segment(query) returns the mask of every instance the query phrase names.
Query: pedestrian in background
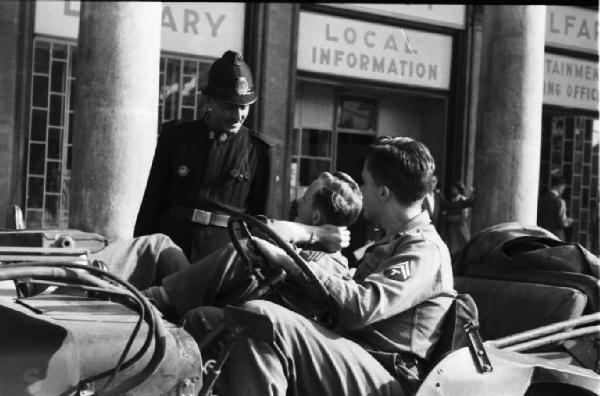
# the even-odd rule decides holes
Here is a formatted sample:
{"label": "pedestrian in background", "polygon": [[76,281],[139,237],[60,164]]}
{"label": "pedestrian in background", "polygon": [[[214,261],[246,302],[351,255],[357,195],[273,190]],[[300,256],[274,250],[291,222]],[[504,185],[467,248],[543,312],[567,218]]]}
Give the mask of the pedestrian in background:
{"label": "pedestrian in background", "polygon": [[566,205],[565,200],[561,198],[567,185],[565,177],[554,175],[551,178],[550,188],[540,194],[538,202],[538,207],[537,224],[541,227],[546,229],[554,234],[561,240],[566,241],[565,234],[565,229],[571,226],[574,220],[566,215]]}
{"label": "pedestrian in background", "polygon": [[450,191],[450,203],[455,205],[453,208],[450,204],[444,211],[444,219],[446,223],[446,230],[447,244],[452,256],[461,250],[470,238],[469,219],[469,209],[465,207],[460,209],[459,204],[468,202],[468,198],[465,194],[465,189],[464,184],[460,181],[455,181],[451,184]]}
{"label": "pedestrian in background", "polygon": [[434,175],[431,180],[430,188],[423,201],[423,210],[428,212],[431,222],[448,245],[449,232],[444,213],[451,212],[456,212],[466,208],[472,207],[476,198],[474,191],[469,198],[462,200],[455,200],[447,199],[438,187],[438,179],[436,175]]}
{"label": "pedestrian in background", "polygon": [[223,56],[212,64],[209,72],[207,86],[201,91],[207,107],[199,119],[192,121],[172,121],[164,124],[160,131],[153,161],[134,231],[134,236],[158,233],[164,233],[183,249],[186,256],[193,262],[203,258],[229,241],[227,226],[228,216],[215,210],[210,202],[219,202],[253,215],[265,214],[269,198],[272,157],[272,144],[257,132],[242,126],[248,115],[250,106],[257,98],[250,69],[238,52],[226,51]]}

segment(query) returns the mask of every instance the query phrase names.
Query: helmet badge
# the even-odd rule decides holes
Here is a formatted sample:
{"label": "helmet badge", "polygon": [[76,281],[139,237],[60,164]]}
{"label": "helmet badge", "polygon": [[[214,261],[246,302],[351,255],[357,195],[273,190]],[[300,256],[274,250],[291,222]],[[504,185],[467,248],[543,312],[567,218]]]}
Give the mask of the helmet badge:
{"label": "helmet badge", "polygon": [[248,82],[245,77],[238,77],[235,88],[238,95],[246,95],[250,93],[250,91]]}

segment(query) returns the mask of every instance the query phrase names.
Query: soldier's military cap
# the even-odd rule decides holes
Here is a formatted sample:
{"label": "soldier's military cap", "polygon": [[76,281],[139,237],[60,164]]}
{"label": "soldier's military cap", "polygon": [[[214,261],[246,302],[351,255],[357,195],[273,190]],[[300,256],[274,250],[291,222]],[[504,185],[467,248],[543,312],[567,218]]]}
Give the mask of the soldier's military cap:
{"label": "soldier's military cap", "polygon": [[244,61],[240,53],[228,50],[210,66],[207,85],[202,92],[224,102],[239,105],[248,105],[254,103],[257,99],[252,76],[249,66]]}

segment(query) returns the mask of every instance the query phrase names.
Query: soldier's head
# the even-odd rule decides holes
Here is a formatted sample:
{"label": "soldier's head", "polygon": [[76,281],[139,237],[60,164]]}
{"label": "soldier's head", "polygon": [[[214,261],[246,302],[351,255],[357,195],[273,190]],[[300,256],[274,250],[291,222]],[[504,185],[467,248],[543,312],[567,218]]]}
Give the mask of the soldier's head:
{"label": "soldier's head", "polygon": [[232,51],[226,51],[221,58],[217,59],[210,67],[207,84],[202,93],[206,100],[205,119],[209,127],[218,132],[237,133],[248,115],[250,105],[256,101],[257,97],[250,68],[244,61],[240,53]]}
{"label": "soldier's head", "polygon": [[378,221],[388,215],[389,204],[398,205],[403,208],[420,208],[424,197],[431,187],[435,168],[434,160],[428,149],[423,143],[407,137],[389,137],[383,136],[378,138],[368,148],[362,172],[363,183],[361,187],[364,199],[364,216],[368,219]]}
{"label": "soldier's head", "polygon": [[323,172],[319,176],[309,187],[304,194],[297,202],[297,214],[295,218],[296,222],[312,225],[330,224],[340,226],[350,226],[357,218],[362,208],[362,194],[358,185],[350,176],[342,172]]}

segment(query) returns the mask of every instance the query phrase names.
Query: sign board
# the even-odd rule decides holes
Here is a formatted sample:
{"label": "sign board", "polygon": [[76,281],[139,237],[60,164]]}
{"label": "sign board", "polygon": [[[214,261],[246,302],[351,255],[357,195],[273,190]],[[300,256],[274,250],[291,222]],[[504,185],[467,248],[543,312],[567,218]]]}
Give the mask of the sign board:
{"label": "sign board", "polygon": [[570,57],[551,54],[546,53],[544,67],[544,104],[598,111],[598,64],[595,62],[577,59]]}
{"label": "sign board", "polygon": [[341,8],[402,19],[442,26],[460,29],[465,29],[465,5],[443,4],[396,4],[392,3],[384,4],[358,3],[346,4],[348,3],[320,3],[327,6]]}
{"label": "sign board", "polygon": [[[245,3],[172,2],[164,2],[162,12],[162,23],[161,50],[214,57],[220,57],[228,48],[242,53],[245,16]],[[71,39],[77,39],[81,4],[79,1],[61,0],[35,1],[35,14],[34,33],[61,37]]]}
{"label": "sign board", "polygon": [[452,53],[452,36],[437,34],[325,15],[308,12],[301,12],[300,17],[297,62],[297,68],[300,70],[401,84],[440,89],[449,89]]}
{"label": "sign board", "polygon": [[594,54],[598,54],[598,11],[578,7],[558,6],[547,6],[546,25],[546,33],[545,37],[546,45],[573,50],[582,51]]}

